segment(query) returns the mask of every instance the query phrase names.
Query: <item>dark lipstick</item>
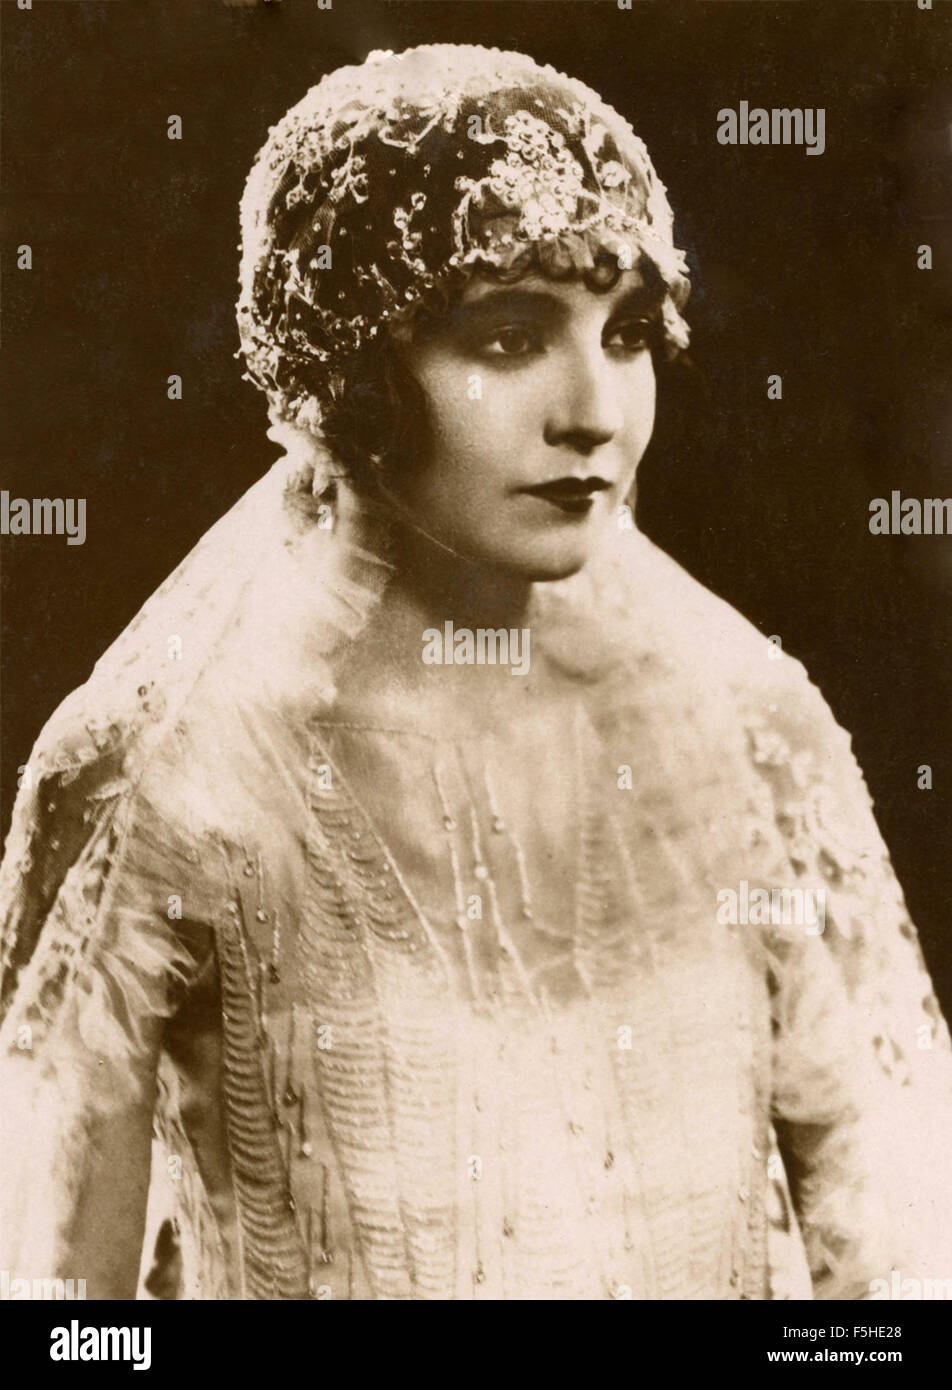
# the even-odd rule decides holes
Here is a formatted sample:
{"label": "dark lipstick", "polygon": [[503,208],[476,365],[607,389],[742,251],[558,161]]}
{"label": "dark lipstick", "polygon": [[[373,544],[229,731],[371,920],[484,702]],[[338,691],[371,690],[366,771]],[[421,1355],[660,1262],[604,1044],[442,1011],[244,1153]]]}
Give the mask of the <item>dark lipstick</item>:
{"label": "dark lipstick", "polygon": [[585,478],[565,477],[546,483],[521,489],[523,492],[549,502],[570,514],[583,514],[589,510],[597,492],[610,488],[611,484],[601,477],[592,476]]}

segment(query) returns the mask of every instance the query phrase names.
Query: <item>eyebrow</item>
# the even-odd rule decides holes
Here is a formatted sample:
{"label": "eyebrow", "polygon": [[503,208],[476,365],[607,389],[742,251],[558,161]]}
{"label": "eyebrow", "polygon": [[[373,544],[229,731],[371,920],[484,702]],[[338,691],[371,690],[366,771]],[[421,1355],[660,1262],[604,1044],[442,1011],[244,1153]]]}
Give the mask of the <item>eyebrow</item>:
{"label": "eyebrow", "polygon": [[[551,323],[562,323],[570,317],[573,309],[564,299],[542,288],[537,290],[515,287],[492,288],[478,299],[460,300],[449,313],[449,320],[455,326],[478,329],[482,323],[494,321],[506,313],[528,312],[543,316]],[[663,299],[663,289],[651,285],[643,284],[632,288],[613,304],[610,317],[655,310]],[[606,299],[610,292],[604,291]]]}

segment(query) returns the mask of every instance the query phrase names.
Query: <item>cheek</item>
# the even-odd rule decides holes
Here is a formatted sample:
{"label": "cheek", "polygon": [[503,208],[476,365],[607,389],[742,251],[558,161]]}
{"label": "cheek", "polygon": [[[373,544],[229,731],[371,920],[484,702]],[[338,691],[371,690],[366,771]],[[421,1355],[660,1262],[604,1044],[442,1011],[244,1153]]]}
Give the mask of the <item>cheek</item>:
{"label": "cheek", "polygon": [[653,360],[650,354],[646,352],[632,365],[626,385],[626,434],[635,443],[640,443],[642,449],[646,446],[654,427],[656,399],[656,378]]}
{"label": "cheek", "polygon": [[643,366],[639,363],[632,366],[623,387],[625,393],[624,424],[618,438],[620,483],[622,492],[626,492],[633,484],[638,467],[646,451],[654,429],[656,396],[656,384],[654,370],[650,355],[646,354],[647,363]]}
{"label": "cheek", "polygon": [[438,462],[438,471],[449,488],[470,488],[475,476],[491,487],[498,481],[504,482],[510,471],[511,461],[530,435],[537,421],[537,410],[525,382],[518,386],[489,372],[470,367],[464,370],[444,371],[426,383],[428,396],[435,458]]}

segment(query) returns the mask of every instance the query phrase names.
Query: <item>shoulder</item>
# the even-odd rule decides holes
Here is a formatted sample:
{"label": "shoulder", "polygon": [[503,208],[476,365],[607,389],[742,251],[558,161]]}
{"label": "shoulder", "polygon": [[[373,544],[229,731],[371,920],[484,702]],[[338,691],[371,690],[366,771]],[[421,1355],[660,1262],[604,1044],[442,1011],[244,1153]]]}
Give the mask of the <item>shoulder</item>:
{"label": "shoulder", "polygon": [[885,881],[879,878],[888,855],[874,816],[871,795],[853,752],[851,736],[837,721],[827,701],[801,662],[764,636],[738,612],[699,583],[653,545],[640,561],[651,580],[644,589],[658,595],[652,646],[670,689],[678,691],[682,706],[701,722],[715,756],[729,762],[732,747],[735,751],[734,768],[751,773],[766,796],[763,805],[797,863],[812,865],[816,882],[846,882],[873,873],[885,893]]}
{"label": "shoulder", "polygon": [[240,681],[229,662],[212,659],[192,679],[162,663],[145,670],[97,671],[61,703],[43,726],[21,775],[21,798],[39,812],[56,807],[60,819],[104,805],[128,805],[130,816],[164,822],[170,833],[193,839],[211,835],[234,843],[252,834],[264,811],[277,806],[305,759],[306,711],[273,701],[257,684]]}
{"label": "shoulder", "polygon": [[674,708],[679,704],[728,720],[787,728],[793,741],[830,741],[841,746],[846,736],[836,723],[826,701],[801,662],[760,631],[730,603],[715,594],[640,532],[622,532],[613,549],[609,574],[597,582],[616,598],[607,605],[611,640],[632,690],[653,683]]}

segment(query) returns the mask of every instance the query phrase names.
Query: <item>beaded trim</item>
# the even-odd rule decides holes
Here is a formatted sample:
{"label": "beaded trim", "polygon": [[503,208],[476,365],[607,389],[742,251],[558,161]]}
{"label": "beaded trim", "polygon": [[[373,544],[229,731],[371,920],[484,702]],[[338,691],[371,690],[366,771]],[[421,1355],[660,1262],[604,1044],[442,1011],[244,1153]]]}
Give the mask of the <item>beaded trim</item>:
{"label": "beaded trim", "polygon": [[268,394],[277,417],[316,427],[319,423],[318,383],[377,335],[386,320],[445,303],[448,291],[479,267],[515,277],[536,261],[551,275],[593,269],[600,253],[632,268],[645,256],[656,267],[668,292],[663,311],[665,336],[672,352],[687,346],[688,329],[679,313],[689,293],[684,256],[674,248],[672,210],[644,145],[624,119],[587,86],[521,54],[468,45],[435,44],[393,53],[374,53],[361,65],[343,67],[326,76],[272,128],[248,178],[241,204],[242,249],[238,321],[248,378]]}

